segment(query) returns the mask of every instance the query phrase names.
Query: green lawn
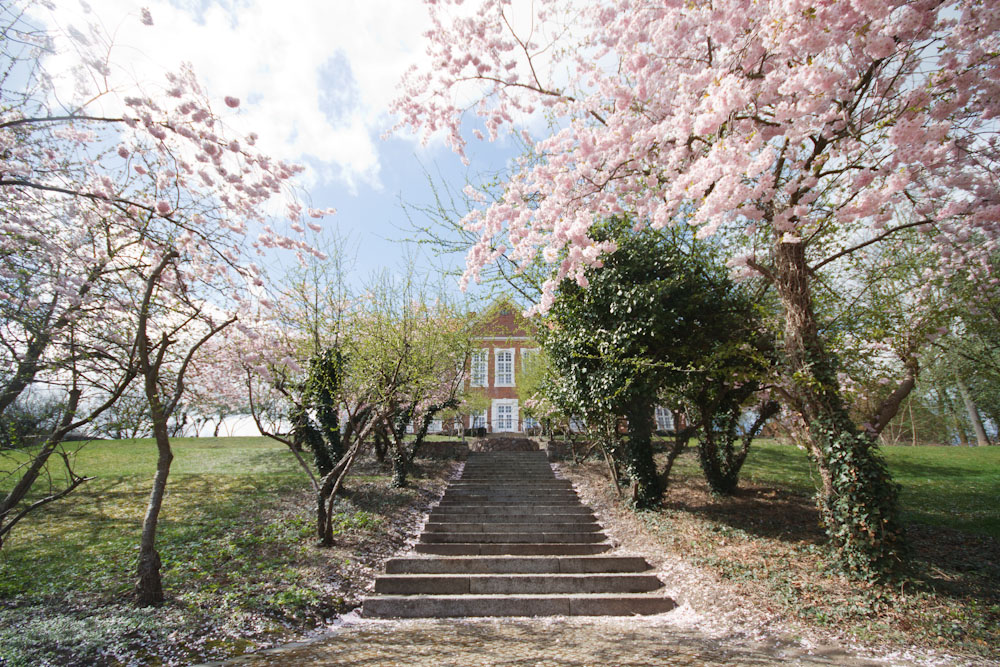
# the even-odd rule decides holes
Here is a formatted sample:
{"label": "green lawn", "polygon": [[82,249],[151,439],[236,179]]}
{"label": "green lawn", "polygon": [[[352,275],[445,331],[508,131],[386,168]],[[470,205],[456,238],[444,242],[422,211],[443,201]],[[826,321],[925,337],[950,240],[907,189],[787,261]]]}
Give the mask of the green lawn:
{"label": "green lawn", "polygon": [[[175,438],[171,440],[174,454],[170,476],[214,474],[303,474],[285,445],[264,437],[223,437],[219,438]],[[108,478],[136,475],[152,478],[155,468],[157,452],[153,439],[93,441],[89,443],[69,442],[64,444],[66,451],[76,451],[74,468],[78,473]],[[0,473],[10,468],[11,463],[23,460],[18,452],[3,452],[0,456]],[[0,479],[0,489],[5,481]]]}
{"label": "green lawn", "polygon": [[[356,604],[357,590],[367,582],[366,570],[359,565],[402,539],[395,524],[409,506],[427,496],[427,473],[438,479],[448,464],[428,464],[415,472],[413,489],[390,489],[388,474],[369,462],[360,462],[346,484],[350,494],[335,505],[336,548],[318,549],[314,536],[314,498],[307,479],[287,447],[263,437],[250,438],[180,438],[172,440],[174,455],[157,537],[167,604],[155,609],[137,609],[129,602],[141,526],[155,465],[156,449],[152,440],[70,443],[76,472],[97,477],[66,498],[42,508],[16,527],[0,553],[0,663],[16,667],[41,664],[94,665],[188,663],[228,657],[272,641],[292,636]],[[4,474],[25,457],[5,451],[0,454],[0,493],[10,481]]]}
{"label": "green lawn", "polygon": [[[882,449],[894,480],[901,485],[902,518],[906,521],[949,527],[1000,538],[1000,479],[1000,447],[893,446]],[[805,452],[793,446],[764,441],[754,443],[741,477],[746,481],[783,487],[811,494],[818,488],[818,477],[814,466]]]}

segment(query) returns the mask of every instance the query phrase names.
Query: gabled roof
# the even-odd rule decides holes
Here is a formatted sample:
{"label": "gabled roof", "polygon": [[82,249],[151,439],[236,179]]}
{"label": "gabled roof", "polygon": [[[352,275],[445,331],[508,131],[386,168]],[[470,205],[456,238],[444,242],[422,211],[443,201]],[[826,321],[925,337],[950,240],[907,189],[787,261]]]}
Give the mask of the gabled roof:
{"label": "gabled roof", "polygon": [[483,312],[475,315],[477,322],[473,325],[473,337],[534,337],[536,329],[532,322],[523,316],[521,308],[507,297],[500,297]]}

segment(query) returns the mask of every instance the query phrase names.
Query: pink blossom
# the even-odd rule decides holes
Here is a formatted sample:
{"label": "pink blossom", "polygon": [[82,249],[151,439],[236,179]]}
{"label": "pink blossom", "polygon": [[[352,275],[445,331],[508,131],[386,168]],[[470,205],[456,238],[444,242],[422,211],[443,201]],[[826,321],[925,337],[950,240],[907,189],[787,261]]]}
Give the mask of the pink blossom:
{"label": "pink blossom", "polygon": [[232,96],[225,96],[225,103],[228,107],[232,108],[236,108],[240,106],[240,99]]}
{"label": "pink blossom", "polygon": [[141,18],[140,19],[142,24],[149,26],[153,26],[153,20],[150,12],[148,8],[144,7],[140,11]]}
{"label": "pink blossom", "polygon": [[161,200],[156,203],[155,208],[157,213],[162,216],[167,216],[172,212],[172,208],[170,204],[165,201]]}

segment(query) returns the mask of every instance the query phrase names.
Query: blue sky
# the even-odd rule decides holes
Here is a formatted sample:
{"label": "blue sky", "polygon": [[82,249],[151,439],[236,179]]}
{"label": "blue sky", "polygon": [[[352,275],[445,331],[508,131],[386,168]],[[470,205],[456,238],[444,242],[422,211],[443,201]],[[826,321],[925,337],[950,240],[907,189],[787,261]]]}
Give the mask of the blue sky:
{"label": "blue sky", "polygon": [[[112,57],[125,87],[139,80],[147,90],[162,82],[164,73],[189,61],[218,109],[225,109],[221,99],[229,94],[243,100],[240,110],[225,119],[238,133],[258,132],[260,146],[275,157],[307,164],[304,186],[314,207],[335,207],[339,213],[327,221],[356,246],[356,274],[360,280],[381,268],[398,269],[411,251],[398,242],[409,223],[400,201],[418,208],[434,200],[425,172],[430,171],[460,191],[467,179],[502,168],[513,149],[503,144],[470,146],[471,167],[466,167],[441,141],[432,139],[426,147],[407,134],[381,139],[394,122],[387,109],[405,68],[424,59],[424,32],[429,26],[422,2],[415,0],[152,0],[133,2],[129,0],[57,0],[52,20],[64,29],[98,23],[114,40]],[[153,26],[141,25],[140,12],[145,6],[153,17]],[[431,271],[431,258],[418,256],[421,268]]]}

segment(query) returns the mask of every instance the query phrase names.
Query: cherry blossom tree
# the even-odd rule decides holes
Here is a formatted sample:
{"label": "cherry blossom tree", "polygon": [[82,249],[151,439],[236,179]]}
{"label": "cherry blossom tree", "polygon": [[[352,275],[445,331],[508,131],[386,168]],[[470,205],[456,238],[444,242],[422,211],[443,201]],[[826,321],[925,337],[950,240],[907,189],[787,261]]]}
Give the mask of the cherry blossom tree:
{"label": "cherry blossom tree", "polygon": [[[566,276],[586,284],[585,271],[615,247],[588,234],[595,221],[628,212],[642,226],[694,225],[702,236],[723,235],[739,242],[730,262],[736,274],[760,275],[772,285],[783,309],[784,401],[799,415],[800,432],[821,473],[819,504],[829,537],[850,572],[876,578],[898,561],[903,532],[896,514],[896,490],[875,445],[875,425],[850,419],[838,380],[838,367],[815,307],[815,288],[857,251],[882,247],[886,253],[905,229],[921,233],[925,249],[940,258],[936,275],[970,274],[997,289],[987,260],[1000,235],[996,117],[1000,112],[1000,13],[994,2],[914,0],[819,2],[808,0],[751,3],[741,0],[679,2],[539,0],[526,9],[508,0],[484,0],[460,9],[460,0],[426,0],[434,26],[429,35],[429,65],[410,70],[395,105],[401,125],[429,136],[442,131],[457,153],[464,155],[467,125],[478,139],[511,133],[528,137],[532,149],[512,166],[501,200],[471,211],[464,224],[480,238],[468,254],[467,280],[501,257],[526,267],[539,257],[554,267],[536,310],[547,311],[555,288]],[[542,114],[553,131],[534,141],[523,128]]]}
{"label": "cherry blossom tree", "polygon": [[[44,13],[44,7],[15,2],[3,9],[6,28],[2,41],[4,109],[0,110],[0,207],[5,213],[0,238],[3,278],[16,278],[18,265],[60,267],[16,294],[41,316],[11,322],[18,342],[7,346],[16,368],[3,388],[0,410],[48,370],[58,378],[73,361],[91,358],[74,347],[81,340],[122,366],[105,407],[137,376],[141,378],[158,450],[158,462],[144,523],[138,570],[137,595],[144,605],[162,601],[155,533],[172,457],[167,424],[182,399],[186,370],[206,341],[238,320],[238,312],[250,309],[264,281],[253,261],[253,254],[282,248],[303,255],[313,251],[300,236],[308,217],[321,218],[329,211],[307,210],[295,199],[290,180],[303,168],[275,160],[255,148],[256,135],[238,136],[229,129],[216,107],[235,113],[241,102],[231,96],[214,103],[187,66],[166,76],[164,85],[120,85],[111,38],[98,26],[43,29],[34,25],[34,13]],[[69,74],[77,84],[68,98],[58,82],[65,72],[49,72],[47,55],[67,52],[76,63]],[[72,424],[84,388],[74,380],[66,414]],[[274,205],[284,203],[291,236],[274,228]],[[153,23],[146,10],[134,17],[137,25]],[[59,26],[58,17],[50,13],[46,24]]]}

